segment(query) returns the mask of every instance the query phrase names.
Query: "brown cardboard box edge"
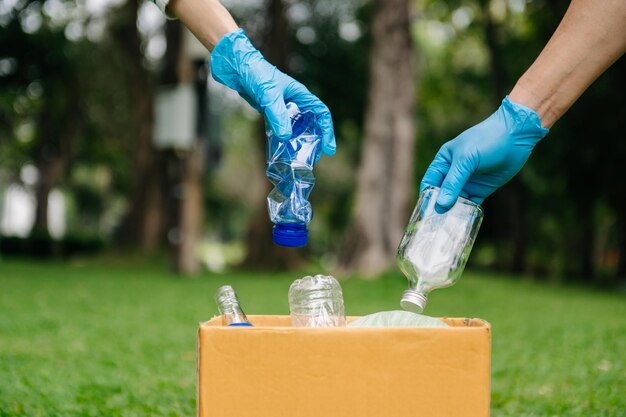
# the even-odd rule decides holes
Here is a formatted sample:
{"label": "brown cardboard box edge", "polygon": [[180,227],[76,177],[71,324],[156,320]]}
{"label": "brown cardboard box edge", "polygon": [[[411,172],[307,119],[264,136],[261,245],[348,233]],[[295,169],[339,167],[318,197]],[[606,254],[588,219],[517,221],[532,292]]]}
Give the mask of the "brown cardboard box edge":
{"label": "brown cardboard box edge", "polygon": [[[284,415],[303,417],[316,416],[324,417],[373,416],[388,417],[405,416],[408,408],[416,414],[431,417],[489,417],[490,382],[491,325],[482,319],[442,318],[450,328],[292,328],[289,316],[259,316],[248,316],[255,327],[233,329],[222,326],[220,315],[199,325],[197,344],[197,417],[273,417]],[[239,395],[247,401],[235,401]],[[233,395],[232,389],[239,389],[237,395]],[[427,354],[429,361],[420,360]],[[280,411],[277,404],[285,405]]]}

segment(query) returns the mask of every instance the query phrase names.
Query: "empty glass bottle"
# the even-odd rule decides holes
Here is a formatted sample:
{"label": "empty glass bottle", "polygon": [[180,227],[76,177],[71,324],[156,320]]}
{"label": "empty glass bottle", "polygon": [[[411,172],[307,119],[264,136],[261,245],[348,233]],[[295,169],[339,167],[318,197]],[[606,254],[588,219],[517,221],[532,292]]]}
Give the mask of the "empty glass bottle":
{"label": "empty glass bottle", "polygon": [[311,191],[315,183],[315,178],[313,174],[313,166],[321,156],[321,135],[317,128],[316,117],[313,111],[301,112],[296,104],[287,102],[287,109],[292,123],[292,137],[288,140],[278,140],[271,131],[267,131],[266,176],[274,186],[267,198],[269,215],[271,220],[275,225],[273,229],[273,241],[277,244],[289,247],[305,246],[308,240],[308,231],[307,227],[313,215],[312,207],[308,200]]}
{"label": "empty glass bottle", "polygon": [[409,281],[409,288],[403,294],[401,305],[403,309],[419,313],[424,310],[429,292],[434,289],[446,287],[454,284],[462,274],[483,218],[483,210],[479,205],[465,198],[459,198],[453,207],[445,213],[438,213],[434,208],[440,188],[428,187],[421,194],[398,249],[397,260],[398,265]]}
{"label": "empty glass bottle", "polygon": [[346,324],[343,296],[339,282],[332,276],[317,275],[315,276],[306,276],[293,282],[289,290],[289,300],[292,324],[295,327],[332,327],[345,326]]}
{"label": "empty glass bottle", "polygon": [[251,325],[241,307],[234,289],[230,285],[226,285],[219,288],[215,294],[215,298],[219,311],[222,316],[223,325],[228,326],[253,326]]}

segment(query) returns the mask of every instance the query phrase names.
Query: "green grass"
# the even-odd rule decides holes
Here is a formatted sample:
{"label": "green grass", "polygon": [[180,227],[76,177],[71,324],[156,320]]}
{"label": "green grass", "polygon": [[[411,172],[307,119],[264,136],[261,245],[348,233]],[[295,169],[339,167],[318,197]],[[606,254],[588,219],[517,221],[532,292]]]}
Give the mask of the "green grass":
{"label": "green grass", "polygon": [[[302,274],[235,273],[219,275],[206,274],[197,280],[183,280],[171,276],[162,262],[144,263],[104,260],[67,263],[43,263],[5,259],[0,261],[0,416],[193,416],[195,412],[195,339],[198,322],[208,319],[217,312],[211,297],[218,285],[233,283],[247,312],[262,314],[288,314],[287,291],[291,281]],[[480,275],[468,272],[455,287],[433,292],[427,314],[436,315],[478,317],[491,321],[493,328],[492,416],[626,416],[626,299],[624,295],[593,291],[588,289],[547,286],[504,277]],[[395,308],[406,281],[398,275],[390,275],[378,281],[347,280],[342,282],[348,314],[358,315]]]}

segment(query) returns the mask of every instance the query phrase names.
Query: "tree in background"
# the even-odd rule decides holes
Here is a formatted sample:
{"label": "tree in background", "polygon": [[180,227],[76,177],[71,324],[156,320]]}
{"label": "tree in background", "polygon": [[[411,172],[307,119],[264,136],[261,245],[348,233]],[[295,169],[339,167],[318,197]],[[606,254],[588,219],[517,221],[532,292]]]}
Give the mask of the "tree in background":
{"label": "tree in background", "polygon": [[[15,121],[21,118],[33,120],[34,132],[33,138],[25,140],[28,144],[22,148],[25,152],[22,157],[33,159],[38,172],[38,177],[35,187],[35,197],[36,205],[33,232],[42,235],[48,235],[48,197],[53,188],[60,185],[65,176],[72,158],[77,141],[83,132],[84,126],[83,104],[80,93],[82,88],[79,62],[82,51],[81,45],[71,43],[66,38],[62,27],[55,27],[42,23],[41,8],[43,2],[31,2],[15,9],[12,13],[13,17],[0,31],[0,49],[3,61],[10,67],[0,78],[0,84],[5,95],[9,96],[14,103],[23,102],[22,106],[13,106],[6,109],[9,113],[6,117],[10,131],[18,126],[13,126]],[[39,27],[35,30],[26,29],[20,21],[20,16],[25,19],[24,14],[40,19]]]}
{"label": "tree in background", "polygon": [[368,97],[369,67],[369,57],[371,49],[371,26],[373,3],[356,0],[347,0],[342,2],[328,1],[311,1],[292,3],[288,12],[290,19],[290,41],[289,68],[294,76],[318,96],[331,110],[338,147],[337,153],[329,158],[323,157],[315,167],[316,185],[310,197],[314,210],[314,218],[311,224],[311,239],[308,249],[310,256],[317,257],[322,256],[327,264],[334,264],[345,243],[345,234],[353,213],[353,201],[363,138],[363,120]]}
{"label": "tree in background", "polygon": [[370,55],[369,97],[365,117],[365,130],[357,181],[355,214],[352,229],[349,233],[342,264],[345,268],[355,271],[364,276],[376,276],[392,265],[397,247],[406,225],[409,205],[416,191],[413,161],[415,138],[415,122],[414,107],[416,91],[415,84],[415,48],[411,36],[411,2],[407,0],[379,0],[374,2],[372,29],[372,49]]}
{"label": "tree in background", "polygon": [[[163,61],[160,84],[163,89],[170,92],[184,88],[193,87],[195,101],[189,110],[196,113],[193,118],[197,124],[190,127],[189,147],[168,149],[160,151],[160,175],[163,185],[164,205],[162,209],[166,218],[165,228],[172,258],[174,270],[181,275],[192,276],[199,272],[197,245],[202,235],[203,202],[204,144],[202,140],[206,130],[207,121],[206,103],[208,66],[205,59],[192,57],[189,50],[191,35],[178,20],[167,20],[165,31],[167,49]],[[175,118],[179,113],[174,113]]]}
{"label": "tree in background", "polygon": [[[272,243],[272,225],[268,217],[266,195],[272,190],[269,181],[264,181],[264,192],[256,205],[247,230],[245,243],[246,247],[246,256],[243,262],[243,266],[258,268],[290,268],[301,266],[304,260],[300,250],[281,247]],[[285,5],[283,0],[270,0],[267,6],[266,25],[262,35],[260,50],[268,61],[282,71],[286,71],[288,51],[288,26],[285,14]],[[257,129],[258,133],[259,154],[265,164],[265,149],[266,143],[265,124],[263,118],[259,118]]]}
{"label": "tree in background", "polygon": [[[13,173],[13,179],[24,165],[33,164],[38,168],[39,178],[34,187],[37,204],[34,232],[47,234],[47,199],[53,186],[64,190],[68,212],[68,233],[97,235],[102,232],[109,238],[118,221],[116,212],[123,194],[129,193],[127,184],[133,175],[129,155],[135,140],[137,118],[128,116],[138,107],[131,105],[127,84],[129,68],[126,55],[104,30],[108,9],[104,4],[99,11],[88,11],[84,5],[70,0],[61,2],[47,1],[19,2],[9,9],[4,9],[0,24],[1,37],[0,60],[4,69],[0,71],[1,97],[0,118],[3,122],[2,159],[2,169]],[[143,109],[143,115],[152,116],[149,102]],[[136,21],[131,17],[132,27],[136,28]]]}
{"label": "tree in background", "polygon": [[123,243],[137,246],[144,250],[154,249],[162,242],[164,218],[163,211],[163,199],[159,174],[161,169],[157,152],[153,144],[153,77],[151,72],[145,67],[141,36],[137,26],[138,9],[141,4],[139,0],[128,0],[111,13],[109,27],[109,33],[125,63],[124,84],[116,87],[127,91],[133,123],[132,132],[135,147],[128,210],[121,227],[120,238]]}
{"label": "tree in background", "polygon": [[[249,225],[244,235],[246,239],[246,258],[244,266],[258,268],[287,268],[301,265],[303,260],[334,253],[340,249],[347,222],[350,216],[355,167],[360,147],[363,115],[367,86],[370,6],[357,0],[338,2],[331,0],[304,0],[300,1],[274,1],[266,3],[246,3],[246,7],[232,8],[238,21],[269,61],[301,82],[330,107],[340,149],[338,154],[330,158],[325,157],[315,166],[316,184],[310,198],[314,208],[314,219],[311,223],[311,240],[305,249],[297,250],[281,248],[271,243],[271,224],[267,211],[266,195],[271,188],[261,167],[255,169],[250,175],[250,194],[256,196],[251,207]],[[263,120],[259,120],[254,141],[254,153],[265,166],[265,132]],[[240,201],[231,204],[239,209],[246,204]],[[227,137],[225,143],[226,149],[233,138]],[[230,130],[225,135],[236,133]],[[206,196],[216,195],[214,191]]]}
{"label": "tree in background", "polygon": [[[485,220],[470,261],[472,265],[505,271],[514,271],[544,279],[609,283],[615,280],[623,258],[620,201],[624,194],[621,188],[612,186],[624,149],[616,133],[623,130],[623,114],[626,109],[621,91],[624,61],[623,57],[593,84],[565,116],[555,124],[547,138],[539,144],[525,167],[516,178],[485,201]],[[418,172],[423,172],[440,146],[494,111],[500,99],[537,56],[557,26],[568,5],[569,1],[547,1],[517,2],[475,0],[462,2],[427,1],[417,30],[425,65],[420,88],[421,92]]]}
{"label": "tree in background", "polygon": [[[409,203],[416,198],[419,178],[441,145],[491,114],[515,81],[533,61],[558,24],[569,2],[565,0],[421,0],[419,20],[410,20],[408,1],[314,0],[258,1],[227,3],[268,59],[298,79],[329,106],[334,120],[339,152],[331,158],[322,158],[315,172],[318,181],[310,199],[315,211],[310,244],[296,258],[320,260],[322,267],[331,267],[340,251],[344,267],[373,275],[389,266],[407,220]],[[145,30],[137,30],[137,0],[131,0],[97,16],[72,0],[32,0],[0,8],[0,172],[4,185],[20,181],[20,169],[37,164],[46,181],[25,189],[40,190],[39,229],[45,230],[44,187],[59,187],[68,201],[69,229],[101,234],[111,239],[114,232],[145,248],[162,244],[173,215],[165,199],[164,174],[168,165],[152,145],[152,85],[159,66],[171,58],[148,57]],[[626,276],[626,195],[618,180],[626,149],[620,135],[626,128],[624,85],[626,62],[623,58],[607,71],[553,128],[516,179],[485,201],[485,220],[470,261],[472,266],[502,271],[520,271],[530,276],[611,284]],[[240,99],[220,90],[226,101],[213,97],[215,107],[221,107],[219,141],[224,158],[211,166],[211,174],[204,182],[204,217],[216,246],[226,242],[241,260],[242,247],[248,247],[249,267],[285,267],[293,252],[279,254],[271,242],[264,187],[269,187],[261,165],[266,144],[262,124]],[[419,126],[415,153],[408,133],[413,118]],[[98,35],[90,26],[108,17],[109,27]],[[415,90],[419,91],[419,107],[409,111]],[[415,53],[421,66],[407,71]],[[119,231],[123,207],[130,209]]]}

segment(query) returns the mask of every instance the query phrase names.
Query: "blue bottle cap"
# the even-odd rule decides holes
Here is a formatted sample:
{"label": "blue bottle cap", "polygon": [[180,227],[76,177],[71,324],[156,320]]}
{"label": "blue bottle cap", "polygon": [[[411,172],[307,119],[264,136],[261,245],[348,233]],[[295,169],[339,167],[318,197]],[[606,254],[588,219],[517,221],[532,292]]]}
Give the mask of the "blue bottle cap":
{"label": "blue bottle cap", "polygon": [[227,326],[231,327],[252,327],[252,323],[240,322],[238,323],[232,323]]}
{"label": "blue bottle cap", "polygon": [[287,247],[298,247],[305,246],[308,240],[308,231],[306,225],[301,223],[278,223],[273,228],[272,234],[273,242],[279,245]]}

